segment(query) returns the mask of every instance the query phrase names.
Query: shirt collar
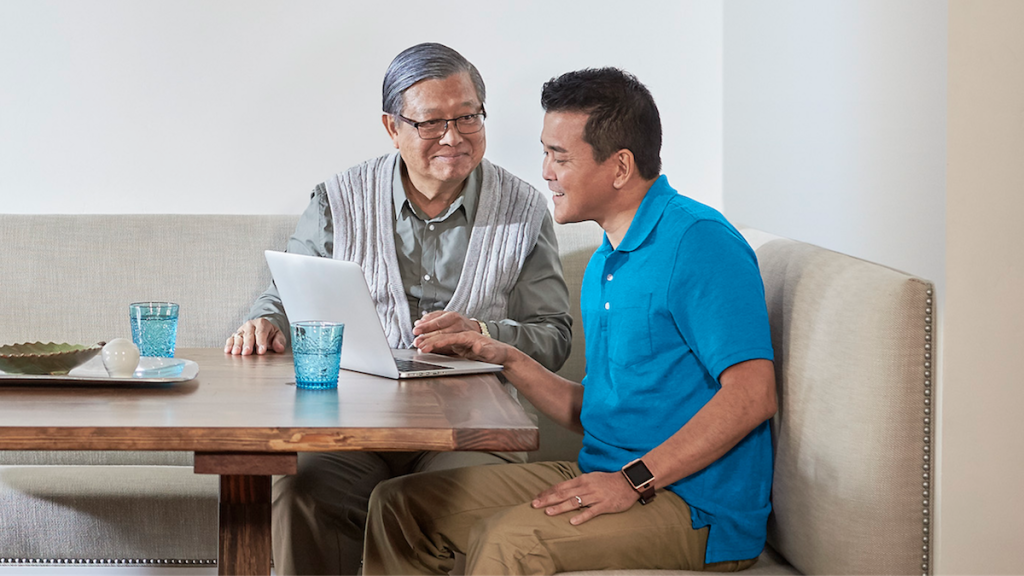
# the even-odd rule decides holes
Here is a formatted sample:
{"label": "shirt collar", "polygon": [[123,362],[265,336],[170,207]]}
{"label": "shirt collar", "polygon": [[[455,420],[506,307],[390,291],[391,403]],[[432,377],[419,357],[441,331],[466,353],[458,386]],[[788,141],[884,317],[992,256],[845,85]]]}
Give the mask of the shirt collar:
{"label": "shirt collar", "polygon": [[623,239],[617,247],[618,251],[628,252],[637,249],[650,235],[672,197],[678,194],[668,183],[667,176],[661,175],[650,187],[644,197]]}
{"label": "shirt collar", "polygon": [[468,222],[474,222],[482,186],[482,163],[475,168],[467,178],[463,191],[443,213],[432,219],[428,218],[415,206],[408,200],[401,174],[403,162],[400,154],[396,154],[396,159],[393,178],[393,199],[396,220],[402,212],[404,206],[408,205],[411,212],[418,218],[424,221],[433,220],[444,220],[461,207],[464,211]]}

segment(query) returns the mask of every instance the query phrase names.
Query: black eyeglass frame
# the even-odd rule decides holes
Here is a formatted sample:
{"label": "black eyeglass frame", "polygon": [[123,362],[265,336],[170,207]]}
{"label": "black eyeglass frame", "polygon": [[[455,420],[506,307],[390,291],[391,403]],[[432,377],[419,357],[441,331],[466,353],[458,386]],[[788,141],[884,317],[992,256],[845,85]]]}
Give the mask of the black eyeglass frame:
{"label": "black eyeglass frame", "polygon": [[[481,111],[477,113],[460,116],[456,118],[446,119],[435,119],[418,122],[405,117],[400,114],[396,115],[399,119],[414,127],[419,137],[425,140],[438,140],[444,137],[448,133],[450,123],[454,123],[456,130],[463,135],[479,133],[484,128],[484,123],[482,120],[479,129],[471,132],[464,132],[459,126],[458,121],[465,118],[476,117],[481,117],[483,121],[487,119],[487,114],[483,105],[481,105]],[[444,121],[444,129],[437,137],[424,137],[420,132],[421,125],[431,122],[441,122]]]}

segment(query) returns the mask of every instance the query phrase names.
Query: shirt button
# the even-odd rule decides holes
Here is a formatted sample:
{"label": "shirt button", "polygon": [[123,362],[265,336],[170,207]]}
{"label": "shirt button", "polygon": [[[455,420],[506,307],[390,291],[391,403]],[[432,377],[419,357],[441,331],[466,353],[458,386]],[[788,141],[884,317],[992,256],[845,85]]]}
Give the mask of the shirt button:
{"label": "shirt button", "polygon": [[606,281],[611,281],[613,280],[613,276],[612,274],[608,274],[606,279],[608,280]]}
{"label": "shirt button", "polygon": [[435,225],[434,224],[430,224],[428,227],[429,230],[433,231],[435,229]]}
{"label": "shirt button", "polygon": [[430,279],[430,275],[428,274],[426,275],[424,275],[424,280],[429,281]]}
{"label": "shirt button", "polygon": [[608,302],[605,303],[605,308],[606,310],[610,309],[610,303]]}

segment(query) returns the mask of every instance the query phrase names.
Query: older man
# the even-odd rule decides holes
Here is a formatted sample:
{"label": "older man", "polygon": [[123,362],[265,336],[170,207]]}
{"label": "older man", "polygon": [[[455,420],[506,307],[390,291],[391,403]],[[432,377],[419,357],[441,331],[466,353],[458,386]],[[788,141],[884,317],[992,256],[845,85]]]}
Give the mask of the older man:
{"label": "older man", "polygon": [[[391,64],[384,78],[382,121],[398,152],[375,158],[336,175],[318,186],[288,245],[288,251],[361,263],[392,347],[409,347],[430,334],[468,332],[512,345],[554,371],[560,367],[569,353],[571,317],[551,218],[544,197],[528,184],[485,159],[485,86],[477,69],[457,52],[440,44],[419,44],[400,53]],[[379,481],[402,474],[480,464],[522,461],[524,455],[459,452],[375,453],[300,454],[298,475],[279,478],[274,484],[273,521],[275,567],[279,574],[304,573],[353,574],[359,569],[368,496]],[[225,353],[247,355],[286,350],[289,326],[273,284],[254,304],[248,321],[225,343]]]}
{"label": "older man", "polygon": [[422,348],[450,347],[467,356],[504,364],[506,378],[555,421],[585,434],[577,462],[545,462],[459,469],[400,478],[380,484],[371,499],[365,553],[364,574],[444,574],[452,568],[454,550],[466,553],[468,574],[550,574],[567,571],[610,569],[738,570],[752,565],[764,546],[772,472],[770,432],[766,421],[776,411],[773,358],[762,283],[753,251],[721,214],[677,193],[660,172],[661,124],[651,93],[635,78],[615,68],[570,72],[545,84],[541,101],[546,112],[541,139],[545,153],[543,174],[553,192],[557,222],[596,220],[607,234],[585,271],[581,296],[587,350],[587,373],[582,385],[560,378],[514,348],[470,334],[433,334],[423,339]]}

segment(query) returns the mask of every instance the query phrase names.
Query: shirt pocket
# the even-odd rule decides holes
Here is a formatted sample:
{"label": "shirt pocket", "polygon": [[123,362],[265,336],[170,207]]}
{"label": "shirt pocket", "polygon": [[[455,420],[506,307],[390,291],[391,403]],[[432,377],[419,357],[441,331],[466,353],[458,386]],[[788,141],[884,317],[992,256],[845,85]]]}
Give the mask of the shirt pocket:
{"label": "shirt pocket", "polygon": [[615,305],[611,305],[608,311],[608,325],[609,359],[612,364],[619,367],[630,367],[649,360],[652,355],[652,344],[650,308],[651,294],[630,295],[628,301]]}

